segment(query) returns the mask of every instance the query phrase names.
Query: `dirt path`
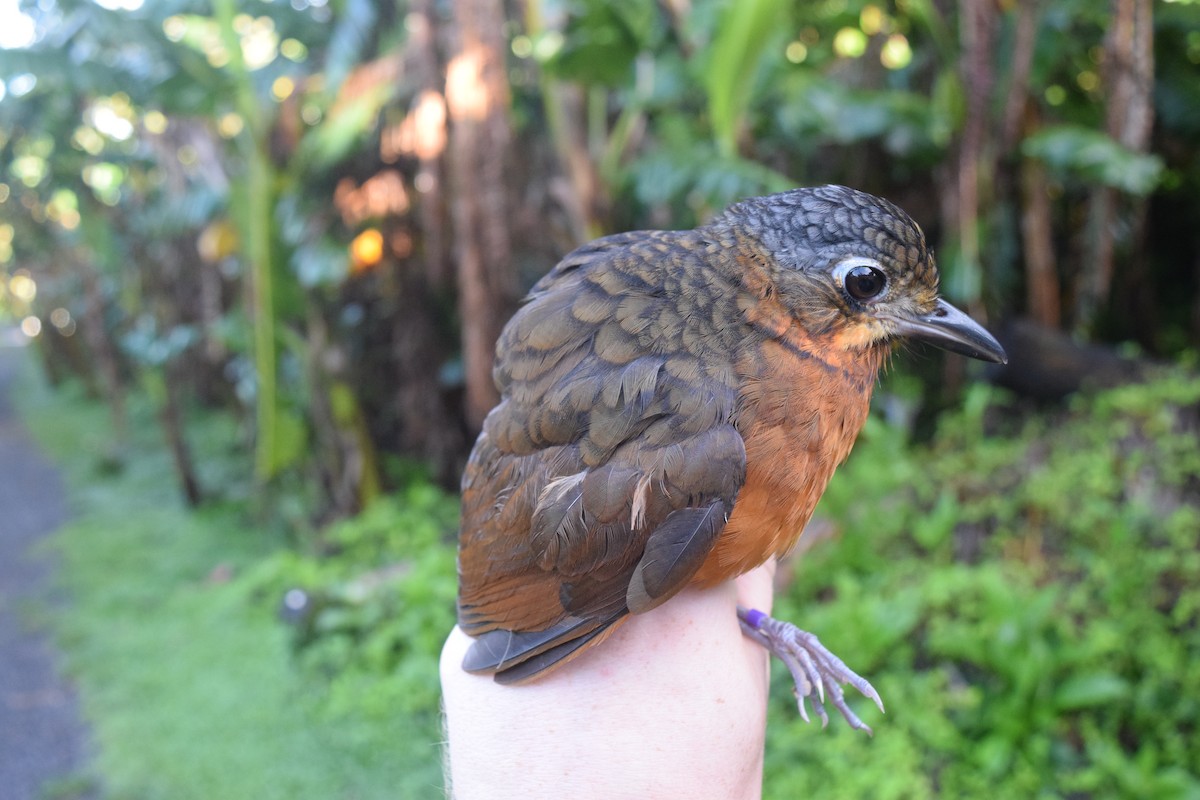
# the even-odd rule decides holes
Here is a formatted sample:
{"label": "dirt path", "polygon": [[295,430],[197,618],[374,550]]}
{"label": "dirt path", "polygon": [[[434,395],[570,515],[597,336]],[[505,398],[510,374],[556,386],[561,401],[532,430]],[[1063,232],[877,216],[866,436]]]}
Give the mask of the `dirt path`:
{"label": "dirt path", "polygon": [[86,761],[87,731],[81,720],[73,688],[60,671],[60,659],[46,632],[30,626],[30,610],[46,600],[52,563],[33,547],[65,521],[66,513],[63,487],[55,470],[43,458],[14,414],[11,400],[17,368],[27,353],[0,345],[0,798],[7,800],[42,800],[47,781],[59,784],[49,796],[74,798],[88,795],[79,773]]}

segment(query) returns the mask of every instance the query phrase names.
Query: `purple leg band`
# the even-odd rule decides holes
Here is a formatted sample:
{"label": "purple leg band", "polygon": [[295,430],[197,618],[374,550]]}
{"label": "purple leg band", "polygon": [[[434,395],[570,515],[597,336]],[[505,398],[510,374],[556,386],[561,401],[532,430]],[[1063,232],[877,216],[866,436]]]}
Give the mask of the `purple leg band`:
{"label": "purple leg band", "polygon": [[755,609],[749,609],[746,613],[746,622],[752,629],[758,629],[763,620],[767,619],[767,615],[762,612]]}

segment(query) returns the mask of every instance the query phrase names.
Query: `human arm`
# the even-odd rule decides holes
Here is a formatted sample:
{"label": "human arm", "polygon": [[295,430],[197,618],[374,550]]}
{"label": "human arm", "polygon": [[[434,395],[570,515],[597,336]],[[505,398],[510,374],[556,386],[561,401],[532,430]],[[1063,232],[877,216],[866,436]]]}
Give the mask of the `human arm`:
{"label": "human arm", "polygon": [[447,732],[448,774],[456,800],[520,798],[678,798],[748,800],[760,797],[768,676],[765,650],[743,637],[736,615],[737,603],[765,610],[770,609],[773,562],[712,590],[685,590],[657,609],[631,617],[608,640],[561,669],[527,685],[506,688],[489,677],[463,672],[460,661],[472,640],[455,627],[442,652],[441,669]]}

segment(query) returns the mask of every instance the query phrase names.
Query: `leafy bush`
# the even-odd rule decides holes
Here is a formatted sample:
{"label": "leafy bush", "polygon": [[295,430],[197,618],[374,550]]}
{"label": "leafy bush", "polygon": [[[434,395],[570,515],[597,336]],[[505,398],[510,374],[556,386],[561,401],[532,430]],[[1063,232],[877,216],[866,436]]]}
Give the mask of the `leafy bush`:
{"label": "leafy bush", "polygon": [[417,483],[397,494],[376,501],[357,517],[337,523],[326,532],[322,553],[305,555],[293,550],[281,550],[259,565],[247,581],[247,588],[257,595],[282,604],[282,613],[295,627],[294,645],[301,665],[315,678],[328,686],[328,709],[335,714],[383,716],[436,713],[440,696],[437,663],[441,646],[454,621],[456,574],[452,535],[457,523],[457,501],[427,483]]}
{"label": "leafy bush", "polygon": [[820,735],[799,723],[784,675],[777,675],[767,754],[767,794],[772,797],[820,795],[824,787],[837,786],[837,797],[1000,796],[1200,797],[1200,672],[1190,667],[1200,656],[1200,447],[1200,379],[1173,374],[1151,384],[1125,387],[1075,402],[1069,410],[1017,421],[1009,399],[984,385],[975,388],[962,411],[944,419],[929,445],[906,449],[902,433],[872,418],[854,455],[835,478],[818,512],[838,521],[847,534],[833,546],[813,548],[796,567],[797,579],[778,603],[778,614],[801,622],[876,684],[890,708],[886,719],[868,708],[878,735],[870,741],[840,727]]}

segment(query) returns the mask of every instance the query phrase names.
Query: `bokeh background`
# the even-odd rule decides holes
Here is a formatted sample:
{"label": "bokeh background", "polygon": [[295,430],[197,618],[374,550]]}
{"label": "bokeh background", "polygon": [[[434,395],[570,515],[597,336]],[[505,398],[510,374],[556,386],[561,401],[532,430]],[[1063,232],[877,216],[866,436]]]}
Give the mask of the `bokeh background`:
{"label": "bokeh background", "polygon": [[766,797],[1200,797],[1200,251],[1200,4],[1191,0],[616,0],[273,0],[2,0],[0,21],[0,335],[24,370],[16,405],[67,476],[74,518],[54,539],[63,602],[43,610],[79,689],[93,742],[91,763],[56,785],[54,797],[173,798],[433,797],[441,792],[436,655],[453,619],[456,482],[474,434],[497,395],[489,377],[494,340],[526,288],[576,244],[612,231],[697,225],[737,198],[831,181],[890,197],[920,221],[938,255],[944,293],[1002,336],[1012,363],[998,370],[918,348],[897,354],[854,455],[837,475],[797,554],[780,569],[779,606],[875,682],[889,705],[886,717],[857,702],[876,739],[803,725],[783,676],[777,676],[767,749]]}

